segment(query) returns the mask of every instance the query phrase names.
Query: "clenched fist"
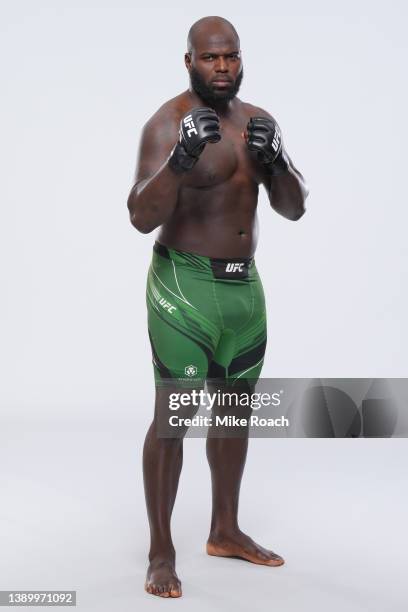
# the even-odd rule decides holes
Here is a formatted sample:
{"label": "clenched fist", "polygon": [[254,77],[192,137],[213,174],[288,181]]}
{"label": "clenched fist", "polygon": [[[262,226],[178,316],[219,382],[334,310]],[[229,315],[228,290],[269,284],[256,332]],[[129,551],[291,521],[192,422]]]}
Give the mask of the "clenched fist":
{"label": "clenched fist", "polygon": [[287,171],[288,167],[288,162],[282,146],[282,138],[280,129],[277,123],[272,118],[264,117],[251,117],[246,128],[245,139],[249,150],[256,152],[258,159],[266,168],[270,174],[275,175],[281,174]]}
{"label": "clenched fist", "polygon": [[198,160],[205,146],[208,142],[215,143],[221,139],[220,130],[219,119],[215,111],[210,108],[203,108],[199,107],[193,109],[180,120],[179,139],[172,151],[168,160],[168,164],[175,172],[180,173],[190,170]]}

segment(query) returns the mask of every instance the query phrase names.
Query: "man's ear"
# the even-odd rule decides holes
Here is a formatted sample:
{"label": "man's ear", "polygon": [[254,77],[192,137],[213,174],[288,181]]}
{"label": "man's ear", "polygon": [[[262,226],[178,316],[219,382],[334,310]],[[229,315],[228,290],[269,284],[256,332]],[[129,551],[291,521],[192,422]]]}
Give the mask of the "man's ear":
{"label": "man's ear", "polygon": [[191,53],[187,52],[184,56],[184,60],[187,70],[189,71],[191,67]]}

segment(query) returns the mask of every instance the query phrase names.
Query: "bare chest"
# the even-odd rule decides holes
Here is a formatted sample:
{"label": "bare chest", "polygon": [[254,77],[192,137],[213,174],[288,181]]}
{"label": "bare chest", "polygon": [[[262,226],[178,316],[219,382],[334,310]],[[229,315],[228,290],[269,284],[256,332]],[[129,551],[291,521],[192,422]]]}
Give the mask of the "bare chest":
{"label": "bare chest", "polygon": [[202,188],[212,188],[237,178],[244,182],[259,182],[254,161],[251,157],[241,133],[245,127],[245,123],[241,126],[221,121],[221,140],[215,144],[208,143],[205,148],[193,170],[186,176],[184,184],[189,187]]}

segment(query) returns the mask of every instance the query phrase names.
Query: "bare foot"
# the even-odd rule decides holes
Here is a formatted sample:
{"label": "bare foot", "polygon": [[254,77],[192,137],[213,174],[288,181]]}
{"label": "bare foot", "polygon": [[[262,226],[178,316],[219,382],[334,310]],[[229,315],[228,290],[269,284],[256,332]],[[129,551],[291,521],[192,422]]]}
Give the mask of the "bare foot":
{"label": "bare foot", "polygon": [[148,569],[145,585],[145,589],[148,593],[162,597],[172,597],[174,598],[182,596],[181,583],[176,574],[174,561],[170,559],[165,559],[163,557],[152,559]]}
{"label": "bare foot", "polygon": [[258,564],[273,566],[279,566],[284,564],[284,559],[272,551],[264,548],[253,541],[249,536],[238,530],[232,534],[222,536],[210,534],[207,544],[207,554],[215,556],[232,557],[237,557]]}

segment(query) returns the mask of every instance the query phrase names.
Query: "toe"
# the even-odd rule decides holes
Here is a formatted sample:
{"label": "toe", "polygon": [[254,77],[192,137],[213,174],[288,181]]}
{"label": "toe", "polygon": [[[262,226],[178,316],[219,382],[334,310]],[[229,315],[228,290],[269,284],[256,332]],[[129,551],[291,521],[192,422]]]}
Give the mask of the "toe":
{"label": "toe", "polygon": [[271,550],[265,550],[265,553],[268,559],[274,561],[278,561],[282,562],[284,561],[282,557],[273,551]]}
{"label": "toe", "polygon": [[284,563],[284,559],[278,555],[277,554],[273,554],[269,562],[272,565],[276,565],[276,566],[285,564]]}
{"label": "toe", "polygon": [[172,585],[174,584],[170,585],[169,593],[171,597],[180,597],[182,593],[181,592],[181,586],[180,584]]}

